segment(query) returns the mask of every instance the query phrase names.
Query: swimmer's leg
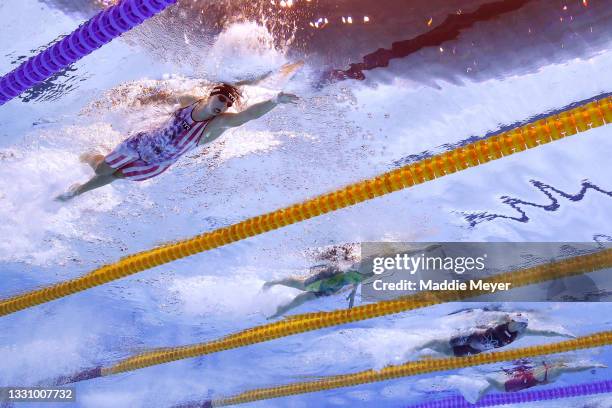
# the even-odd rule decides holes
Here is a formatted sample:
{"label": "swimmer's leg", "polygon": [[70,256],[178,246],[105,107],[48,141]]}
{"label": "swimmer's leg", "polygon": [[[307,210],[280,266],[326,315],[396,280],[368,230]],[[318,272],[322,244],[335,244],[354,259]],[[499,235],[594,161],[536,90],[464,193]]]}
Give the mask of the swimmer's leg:
{"label": "swimmer's leg", "polygon": [[286,278],[278,280],[266,282],[263,286],[263,290],[267,290],[273,286],[280,285],[297,289],[301,290],[305,290],[305,285],[303,279],[295,278]]}
{"label": "swimmer's leg", "polygon": [[507,381],[507,377],[505,375],[501,374],[493,374],[485,377],[485,378],[489,384],[482,392],[482,396],[492,388],[494,388],[499,391],[505,391],[505,382]]}
{"label": "swimmer's leg", "polygon": [[422,351],[428,349],[432,350],[439,353],[449,356],[453,356],[454,354],[451,346],[448,340],[432,339],[417,348],[417,350]]}
{"label": "swimmer's leg", "polygon": [[308,301],[316,299],[317,296],[312,292],[305,292],[295,297],[291,302],[285,304],[278,307],[276,313],[267,319],[273,319],[278,317],[282,315],[288,311],[299,306]]}
{"label": "swimmer's leg", "polygon": [[347,308],[351,309],[353,306],[356,293],[358,286],[359,285],[353,285],[352,289],[350,293],[347,297],[347,300],[349,300],[349,307]]}
{"label": "swimmer's leg", "polygon": [[75,184],[70,187],[68,191],[56,197],[56,201],[67,201],[88,191],[99,188],[111,183],[116,180],[122,178],[119,172],[111,167],[103,160],[98,162],[94,169],[96,174],[87,182],[83,184]]}
{"label": "swimmer's leg", "polygon": [[475,404],[494,387],[489,380],[489,378],[486,378],[487,382],[484,386],[472,390],[468,393],[462,392],[465,399],[472,404]]}
{"label": "swimmer's leg", "polygon": [[87,182],[81,185],[76,185],[72,191],[74,191],[74,197],[82,194],[88,191],[102,187],[111,183],[121,178],[114,174],[108,175],[96,175]]}

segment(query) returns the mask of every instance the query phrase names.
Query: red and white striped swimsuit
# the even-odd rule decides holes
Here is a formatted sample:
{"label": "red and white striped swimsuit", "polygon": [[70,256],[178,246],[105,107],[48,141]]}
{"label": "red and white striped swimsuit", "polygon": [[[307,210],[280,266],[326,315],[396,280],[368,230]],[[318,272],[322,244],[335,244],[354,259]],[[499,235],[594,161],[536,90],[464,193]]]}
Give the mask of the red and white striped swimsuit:
{"label": "red and white striped swimsuit", "polygon": [[105,157],[105,162],[111,167],[120,171],[121,175],[126,179],[137,181],[142,181],[157,176],[166,170],[183,155],[198,145],[202,137],[205,128],[210,121],[193,121],[192,112],[198,102],[196,102],[190,106],[177,110],[167,123],[157,129],[147,132],[141,132],[130,136]]}

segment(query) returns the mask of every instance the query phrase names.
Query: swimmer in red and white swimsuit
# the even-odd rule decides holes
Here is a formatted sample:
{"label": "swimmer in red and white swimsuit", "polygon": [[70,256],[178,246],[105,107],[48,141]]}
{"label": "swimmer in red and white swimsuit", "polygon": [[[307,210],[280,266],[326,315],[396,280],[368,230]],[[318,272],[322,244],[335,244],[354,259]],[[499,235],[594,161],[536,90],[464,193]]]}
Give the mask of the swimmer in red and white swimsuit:
{"label": "swimmer in red and white swimsuit", "polygon": [[503,392],[515,392],[530,388],[555,382],[561,375],[575,372],[579,372],[591,370],[598,368],[606,368],[607,365],[587,360],[568,359],[560,358],[561,359],[531,363],[527,361],[521,361],[519,366],[514,367],[489,374],[483,378],[488,382],[487,386],[480,389],[475,394],[472,389],[468,392],[462,392],[467,401],[474,404],[484,395],[492,389],[496,389]]}
{"label": "swimmer in red and white swimsuit", "polygon": [[[95,170],[95,175],[86,183],[73,185],[68,191],[55,198],[60,201],[67,201],[85,192],[107,185],[118,179],[141,181],[157,176],[166,170],[183,155],[198,146],[215,140],[227,129],[240,126],[264,115],[279,104],[297,103],[298,96],[281,92],[272,99],[255,104],[238,113],[226,113],[227,109],[240,99],[241,94],[237,87],[229,84],[222,84],[213,88],[207,99],[198,99],[192,96],[182,97],[180,101],[182,105],[164,125],[150,132],[143,132],[132,135],[117,146],[112,152],[105,156],[88,154],[81,156],[81,160],[89,164]],[[240,85],[249,83],[243,80]]]}

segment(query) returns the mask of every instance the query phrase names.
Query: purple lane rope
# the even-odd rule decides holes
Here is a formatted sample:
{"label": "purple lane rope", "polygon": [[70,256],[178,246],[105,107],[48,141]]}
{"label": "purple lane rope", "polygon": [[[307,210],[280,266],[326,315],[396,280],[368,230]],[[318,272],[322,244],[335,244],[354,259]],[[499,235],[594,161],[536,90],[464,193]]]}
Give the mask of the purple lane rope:
{"label": "purple lane rope", "polygon": [[461,396],[455,396],[434,401],[424,402],[416,405],[412,405],[406,408],[476,408],[541,401],[592,395],[612,392],[612,380],[604,380],[604,381],[538,390],[517,392],[501,393],[486,395],[474,404],[468,402]]}
{"label": "purple lane rope", "polygon": [[14,70],[0,78],[0,106],[33,86],[42,82],[55,73],[63,69],[151,17],[159,13],[177,0],[121,0],[120,2],[100,12],[95,16],[80,26],[70,34],[45,50],[30,58]]}

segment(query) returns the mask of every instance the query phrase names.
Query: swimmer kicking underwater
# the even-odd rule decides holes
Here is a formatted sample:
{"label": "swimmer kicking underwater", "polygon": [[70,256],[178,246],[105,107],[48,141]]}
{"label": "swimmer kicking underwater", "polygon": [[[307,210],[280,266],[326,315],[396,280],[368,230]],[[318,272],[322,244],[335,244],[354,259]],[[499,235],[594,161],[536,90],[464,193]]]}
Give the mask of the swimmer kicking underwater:
{"label": "swimmer kicking underwater", "polygon": [[[179,97],[180,107],[164,125],[151,131],[141,132],[131,135],[106,156],[88,153],[81,156],[81,161],[90,165],[96,174],[84,184],[75,184],[66,192],[55,198],[59,201],[67,201],[86,192],[106,185],[120,179],[139,181],[147,180],[160,174],[166,170],[187,152],[199,146],[209,143],[218,138],[228,129],[240,126],[252,120],[258,119],[280,104],[296,104],[299,98],[295,95],[281,92],[271,99],[263,102],[257,103],[238,113],[226,113],[227,109],[240,100],[241,92],[237,86],[254,84],[263,78],[253,81],[243,81],[235,85],[223,83],[214,87],[207,98],[199,99],[191,95]],[[282,69],[292,68],[295,64],[287,64]]]}
{"label": "swimmer kicking underwater", "polygon": [[533,364],[526,364],[510,369],[504,369],[500,372],[489,374],[485,378],[489,384],[480,390],[474,401],[474,397],[466,398],[469,402],[474,403],[493,388],[505,392],[516,392],[537,386],[555,382],[562,374],[592,370],[598,368],[608,368],[605,364],[588,361],[566,359],[562,358],[557,360],[543,361]]}
{"label": "swimmer kicking underwater", "polygon": [[317,298],[330,296],[340,292],[344,287],[350,287],[351,291],[347,299],[349,302],[349,308],[352,308],[358,286],[375,274],[367,273],[354,269],[343,271],[336,267],[324,265],[319,265],[312,268],[319,270],[309,277],[305,279],[296,277],[291,277],[265,283],[263,289],[266,290],[276,285],[280,285],[294,288],[304,291],[288,303],[279,306],[274,314],[267,319],[273,319],[282,315],[288,311]]}
{"label": "swimmer kicking underwater", "polygon": [[[370,283],[375,275],[373,271],[361,267],[362,262],[365,265],[372,262],[373,257],[369,257],[359,262],[354,263],[349,269],[343,270],[336,265],[319,265],[312,267],[310,276],[305,278],[297,277],[290,277],[265,283],[262,289],[267,290],[274,286],[279,285],[294,288],[303,291],[292,300],[287,303],[278,306],[276,312],[267,319],[277,318],[290,310],[298,307],[307,302],[315,299],[334,295],[346,288],[350,288],[350,292],[346,299],[349,301],[349,309],[353,307],[357,289],[361,285]],[[440,245],[437,244],[407,251],[406,254],[424,253],[440,248]]]}

